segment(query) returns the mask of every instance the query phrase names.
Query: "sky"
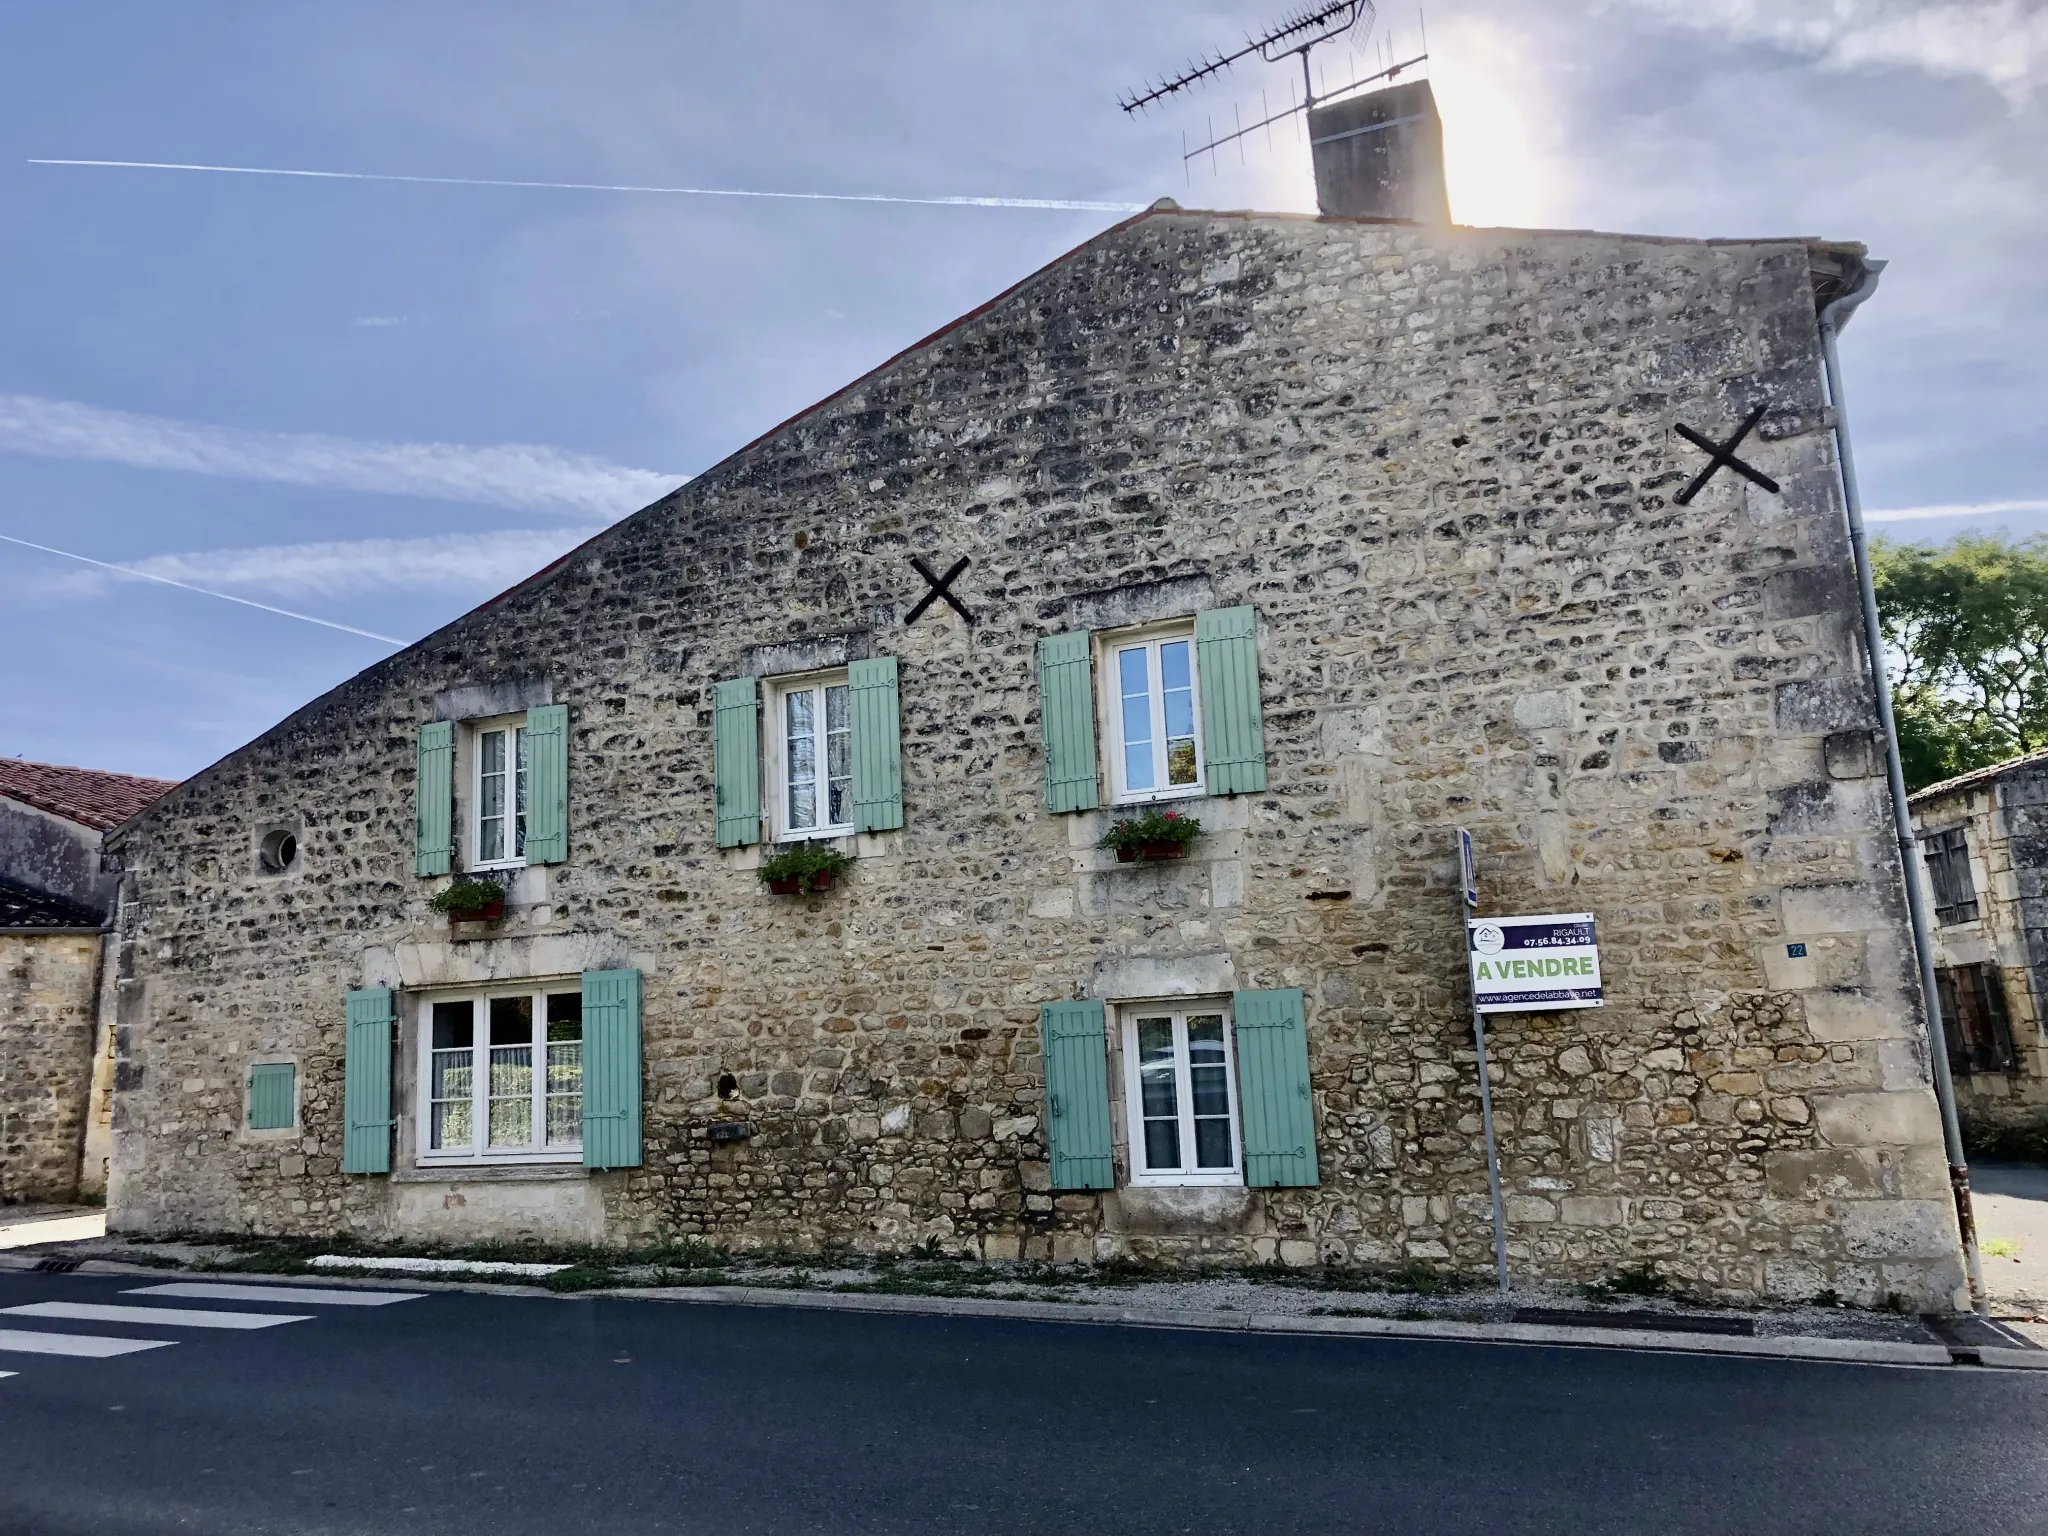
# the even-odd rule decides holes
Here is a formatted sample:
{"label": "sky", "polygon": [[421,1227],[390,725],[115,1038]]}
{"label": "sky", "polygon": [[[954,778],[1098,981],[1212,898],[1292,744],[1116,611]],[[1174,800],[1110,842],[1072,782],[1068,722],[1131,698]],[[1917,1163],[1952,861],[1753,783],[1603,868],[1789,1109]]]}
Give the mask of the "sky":
{"label": "sky", "polygon": [[[1289,98],[1290,71],[1254,63],[1135,118],[1118,97],[1290,7],[1163,0],[723,5],[686,0],[309,4],[11,0],[0,11],[0,657],[0,754],[178,778],[220,757],[313,697],[493,595],[1123,216],[1113,210],[914,198],[1314,210],[1305,142],[1287,128],[1189,168],[1181,146]],[[1865,242],[1891,265],[1842,342],[1857,455],[1873,529],[1904,539],[2048,528],[2048,0],[1441,0],[1422,15],[1390,0],[1371,29],[1321,53],[1326,85],[1428,46],[1458,223],[1705,236],[1812,235]],[[39,164],[53,158],[269,168],[415,177],[832,195],[828,198],[582,190]]]}

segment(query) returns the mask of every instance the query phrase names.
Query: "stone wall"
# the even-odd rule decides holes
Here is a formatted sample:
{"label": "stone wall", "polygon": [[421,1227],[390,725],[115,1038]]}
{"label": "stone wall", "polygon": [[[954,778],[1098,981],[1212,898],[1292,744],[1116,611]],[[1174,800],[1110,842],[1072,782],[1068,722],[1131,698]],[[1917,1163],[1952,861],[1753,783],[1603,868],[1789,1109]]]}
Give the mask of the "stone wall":
{"label": "stone wall", "polygon": [[1927,897],[1938,966],[1989,964],[1999,967],[2014,1052],[2013,1071],[1956,1073],[1957,1106],[1967,1121],[1988,1125],[2030,1125],[2048,1115],[2048,1034],[2044,1034],[2042,1000],[2048,993],[2048,763],[2028,763],[1969,781],[1947,792],[1913,796],[1914,827],[1924,833],[1964,826],[1980,913],[1977,922],[1945,925],[1935,920],[1924,868],[1917,872]]}
{"label": "stone wall", "polygon": [[[138,897],[110,1195],[114,1226],[436,1236],[503,1208],[504,1230],[896,1249],[925,1238],[990,1257],[1155,1254],[1488,1266],[1491,1235],[1454,878],[1453,827],[1474,831],[1489,912],[1596,912],[1609,1006],[1493,1020],[1497,1105],[1517,1271],[1589,1279],[1644,1260],[1714,1292],[1951,1301],[1961,1274],[1879,774],[1821,381],[1807,247],[1157,212],[1120,227],[739,454],[515,591],[338,689],[173,793],[113,840]],[[343,988],[551,975],[622,963],[645,972],[646,1165],[550,1190],[411,1170],[404,1119],[391,1179],[339,1175]],[[1306,992],[1322,1180],[1317,1189],[1056,1193],[1048,1189],[1037,1013],[1050,999],[1294,985]],[[1186,864],[1124,867],[1094,847],[1107,816],[1045,813],[1033,649],[1041,635],[1241,603],[1257,608],[1270,790],[1186,807],[1209,829]],[[853,879],[822,898],[765,895],[752,851],[714,848],[710,737],[713,680],[871,654],[900,658],[906,826],[857,840]],[[570,861],[521,872],[507,923],[477,939],[450,933],[411,871],[415,729],[466,688],[571,707]],[[306,1123],[287,1144],[236,1130],[245,1063],[264,1052],[300,1061]],[[1783,495],[1720,474],[1686,509],[1670,499],[1701,464],[1673,423],[1722,434],[1759,398],[1773,405],[1748,452]],[[941,569],[964,554],[972,631],[941,604],[908,627],[916,554]],[[288,819],[301,829],[300,867],[266,879],[250,858],[256,829]],[[744,1118],[751,1140],[711,1143],[712,1123]]]}
{"label": "stone wall", "polygon": [[37,1201],[66,1202],[77,1198],[93,1031],[96,975],[100,946],[97,935],[0,931],[0,1202]]}

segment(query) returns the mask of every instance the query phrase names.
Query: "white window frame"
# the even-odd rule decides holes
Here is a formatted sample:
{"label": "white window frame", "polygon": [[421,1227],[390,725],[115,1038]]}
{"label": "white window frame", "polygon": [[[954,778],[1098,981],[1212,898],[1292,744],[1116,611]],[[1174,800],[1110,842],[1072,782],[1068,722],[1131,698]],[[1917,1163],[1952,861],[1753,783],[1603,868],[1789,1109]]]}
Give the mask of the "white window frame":
{"label": "white window frame", "polygon": [[518,768],[519,753],[526,737],[527,717],[521,714],[470,722],[466,728],[470,762],[468,777],[469,810],[466,818],[471,856],[465,867],[471,870],[517,869],[525,867],[528,861],[523,852],[511,853],[497,859],[483,859],[483,823],[484,737],[502,731],[507,738],[510,797],[505,815],[505,845],[509,850],[521,847],[516,825],[521,814],[530,814],[531,753],[524,774]]}
{"label": "white window frame", "polygon": [[[1125,1121],[1131,1183],[1136,1186],[1241,1187],[1244,1183],[1242,1112],[1234,1049],[1234,1016],[1228,997],[1197,999],[1179,998],[1117,1005],[1125,1087]],[[1186,1020],[1191,1015],[1220,1015],[1223,1021],[1224,1073],[1229,1097],[1230,1167],[1222,1169],[1200,1169],[1150,1170],[1145,1163],[1144,1119],[1137,1034],[1138,1019],[1168,1016],[1174,1020],[1176,1100],[1184,1165],[1191,1165],[1194,1157],[1194,1119]]]}
{"label": "white window frame", "polygon": [[[1128,630],[1105,632],[1097,636],[1098,707],[1103,726],[1101,736],[1107,747],[1112,805],[1140,804],[1197,797],[1207,793],[1199,665],[1192,617]],[[1156,778],[1166,776],[1163,672],[1160,663],[1161,645],[1185,640],[1188,649],[1195,773],[1193,784],[1133,789],[1127,784],[1120,652],[1141,647],[1148,651],[1149,722],[1154,745]]]}
{"label": "white window frame", "polygon": [[[546,996],[581,992],[580,976],[489,987],[421,993],[415,1015],[417,1064],[414,1096],[418,1166],[467,1166],[513,1164],[581,1164],[583,1155],[580,1114],[576,1142],[550,1146],[545,1142],[547,1103],[545,1066]],[[534,1140],[523,1148],[494,1150],[487,1145],[489,1113],[489,1003],[493,998],[530,996],[536,1032],[535,1088],[530,1122]],[[433,1148],[433,1005],[469,1001],[475,1009],[471,1056],[472,1141],[458,1149]]]}
{"label": "white window frame", "polygon": [[[853,836],[851,772],[852,768],[852,704],[848,669],[840,668],[768,680],[767,692],[767,751],[764,755],[767,783],[765,787],[774,841],[779,843],[834,839]],[[801,828],[790,826],[788,805],[787,696],[809,691],[816,699],[814,718],[823,737],[826,687],[848,687],[848,821]],[[823,777],[815,779],[818,815],[829,814],[829,789]],[[827,765],[826,748],[821,738],[814,759],[821,770]]]}

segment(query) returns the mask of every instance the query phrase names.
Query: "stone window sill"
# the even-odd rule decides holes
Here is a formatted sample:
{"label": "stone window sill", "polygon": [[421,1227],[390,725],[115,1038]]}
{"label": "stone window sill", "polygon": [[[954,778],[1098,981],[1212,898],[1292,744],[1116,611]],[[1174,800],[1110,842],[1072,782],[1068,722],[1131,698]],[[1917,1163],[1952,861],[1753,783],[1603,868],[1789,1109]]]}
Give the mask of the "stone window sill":
{"label": "stone window sill", "polygon": [[538,1163],[493,1165],[456,1164],[396,1169],[390,1176],[392,1183],[520,1183],[587,1179],[592,1171],[580,1164],[559,1164]]}

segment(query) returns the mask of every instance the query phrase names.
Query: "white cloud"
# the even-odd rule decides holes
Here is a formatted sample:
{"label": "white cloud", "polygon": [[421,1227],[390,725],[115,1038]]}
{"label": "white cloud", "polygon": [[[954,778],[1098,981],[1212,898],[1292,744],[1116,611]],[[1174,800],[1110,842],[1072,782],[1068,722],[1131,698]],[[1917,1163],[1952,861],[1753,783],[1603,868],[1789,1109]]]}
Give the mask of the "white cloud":
{"label": "white cloud", "polygon": [[1949,504],[1865,512],[1865,522],[1896,522],[1932,518],[1990,518],[2008,514],[2048,512],[2048,499],[1995,501],[1971,504]]}
{"label": "white cloud", "polygon": [[1673,25],[1708,32],[1728,41],[1763,43],[1802,55],[1831,70],[1905,66],[1930,73],[1983,79],[2017,102],[2048,82],[2048,10],[2026,0],[1619,0],[1620,4]]}
{"label": "white cloud", "polygon": [[0,395],[0,450],[254,480],[426,497],[533,511],[610,519],[635,510],[675,488],[688,476],[628,467],[542,445],[514,444],[488,446],[364,441],[324,435],[250,431],[153,417],[24,395]]}
{"label": "white cloud", "polygon": [[[502,591],[538,571],[601,530],[601,526],[552,529],[511,529],[407,539],[382,538],[170,553],[125,562],[125,569],[139,575],[191,585],[265,594],[275,598],[336,597],[377,592],[445,591],[475,594]],[[118,576],[82,573],[60,577],[61,584],[75,591],[97,590],[122,579]]]}

